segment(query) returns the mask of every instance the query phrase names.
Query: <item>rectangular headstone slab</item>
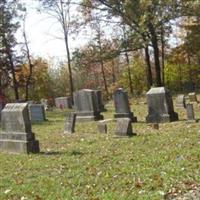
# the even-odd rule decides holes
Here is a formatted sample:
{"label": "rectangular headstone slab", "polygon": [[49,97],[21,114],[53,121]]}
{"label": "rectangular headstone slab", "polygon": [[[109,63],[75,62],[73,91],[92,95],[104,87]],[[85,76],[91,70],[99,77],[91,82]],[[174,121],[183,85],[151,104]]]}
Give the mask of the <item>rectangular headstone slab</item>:
{"label": "rectangular headstone slab", "polygon": [[0,102],[0,122],[1,120],[1,111],[3,110],[3,106]]}
{"label": "rectangular headstone slab", "polygon": [[107,124],[103,119],[101,122],[100,120],[97,124],[97,128],[98,132],[106,134],[107,132]]}
{"label": "rectangular headstone slab", "polygon": [[106,110],[103,103],[102,96],[102,91],[100,90],[94,90],[96,105],[97,103],[97,110],[99,110],[101,112],[107,111]]}
{"label": "rectangular headstone slab", "polygon": [[197,122],[197,120],[195,118],[193,106],[193,104],[187,104],[186,106],[187,120],[189,122]]}
{"label": "rectangular headstone slab", "polygon": [[177,121],[178,119],[178,114],[174,112],[172,97],[169,90],[164,87],[159,87],[155,88],[151,88],[146,94],[147,98],[148,111],[148,115],[146,118],[147,123],[155,123],[168,122]]}
{"label": "rectangular headstone slab", "polygon": [[118,136],[131,136],[135,135],[133,133],[132,127],[131,120],[130,118],[119,118],[118,120],[117,118],[116,127],[115,134]]}
{"label": "rectangular headstone slab", "polygon": [[63,109],[67,108],[71,109],[72,107],[72,101],[71,97],[57,97],[59,98],[55,98],[55,104],[57,108]]}
{"label": "rectangular headstone slab", "polygon": [[114,118],[130,118],[132,122],[137,122],[137,116],[136,118],[133,114],[133,112],[131,112],[129,104],[128,97],[127,93],[121,88],[120,88],[116,90],[113,95],[115,110],[116,113],[114,114]]}
{"label": "rectangular headstone slab", "polygon": [[40,100],[40,102],[44,107],[44,108],[46,112],[49,108],[49,106],[48,99],[44,99],[44,98]]}
{"label": "rectangular headstone slab", "polygon": [[44,105],[40,104],[29,104],[28,109],[29,107],[29,113],[31,122],[42,122],[46,120],[45,113]]}
{"label": "rectangular headstone slab", "polygon": [[65,121],[64,132],[65,133],[70,133],[70,134],[75,132],[75,127],[76,117],[76,113],[72,112],[68,112],[70,113],[67,113]]}
{"label": "rectangular headstone slab", "polygon": [[100,113],[100,111],[98,107],[97,102],[96,96],[94,90],[87,89],[83,89],[76,92],[75,91],[73,95],[74,97],[74,106],[76,114],[76,120],[80,122],[89,121],[102,120],[103,118],[103,117]]}
{"label": "rectangular headstone slab", "polygon": [[0,134],[0,150],[7,152],[18,153],[38,153],[39,151],[39,143],[35,138],[33,132],[32,134],[31,126],[31,122],[29,117],[28,104],[26,103],[9,103],[11,104],[6,104],[5,108],[2,111],[2,131]]}
{"label": "rectangular headstone slab", "polygon": [[176,99],[176,107],[179,108],[185,108],[186,106],[186,100],[185,95],[181,94],[182,95],[178,95]]}

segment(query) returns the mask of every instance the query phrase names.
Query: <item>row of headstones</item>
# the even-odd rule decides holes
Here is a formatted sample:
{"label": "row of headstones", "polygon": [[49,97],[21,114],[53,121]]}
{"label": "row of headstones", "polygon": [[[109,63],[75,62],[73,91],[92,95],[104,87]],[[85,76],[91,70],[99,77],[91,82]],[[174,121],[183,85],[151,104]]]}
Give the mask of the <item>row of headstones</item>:
{"label": "row of headstones", "polygon": [[[145,120],[150,123],[158,122],[169,122],[178,120],[178,114],[174,112],[172,97],[169,90],[163,87],[155,88],[150,89],[147,93],[148,115]],[[92,90],[88,90],[84,89],[74,93],[74,105],[77,121],[81,121],[102,120],[104,117],[100,114],[102,110],[98,108],[99,103],[97,101],[102,98],[96,98],[95,92]],[[127,93],[121,88],[120,88],[115,91],[113,95],[115,110],[114,118],[130,118],[132,122],[137,122],[137,119],[131,111],[129,104],[128,97]]]}
{"label": "row of headstones", "polygon": [[[28,103],[17,103],[15,104],[7,104],[2,112],[2,131],[0,134],[0,149],[5,151],[22,153],[26,152],[27,153],[31,152],[35,153],[39,152],[39,142],[35,139],[34,135],[31,130],[31,124]],[[147,93],[148,115],[146,118],[147,122],[167,122],[174,121],[178,120],[178,114],[174,112],[173,103],[169,90],[163,87],[158,88],[153,88]],[[74,93],[75,114],[68,118],[67,128],[73,130],[75,123],[75,117],[80,121],[96,120],[103,119],[103,116],[100,114],[102,110],[101,93],[97,96],[93,90],[82,90]],[[115,118],[117,118],[116,134],[124,136],[127,135],[132,135],[132,129],[131,122],[136,122],[137,119],[130,110],[127,93],[122,90],[123,89],[118,89],[114,94],[115,114]]]}

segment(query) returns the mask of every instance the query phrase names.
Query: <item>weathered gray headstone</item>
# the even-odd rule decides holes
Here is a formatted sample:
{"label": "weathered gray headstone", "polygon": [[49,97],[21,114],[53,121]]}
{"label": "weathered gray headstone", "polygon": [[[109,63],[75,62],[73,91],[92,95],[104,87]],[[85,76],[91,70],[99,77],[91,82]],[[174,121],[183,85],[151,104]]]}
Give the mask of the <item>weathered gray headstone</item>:
{"label": "weathered gray headstone", "polygon": [[188,94],[189,98],[189,101],[192,103],[196,103],[197,102],[198,103],[197,97],[195,92],[190,93]]}
{"label": "weathered gray headstone", "polygon": [[77,115],[76,119],[78,120],[76,121],[90,121],[99,120],[103,119],[103,117],[100,113],[100,111],[97,104],[96,96],[94,90],[87,89],[83,89],[76,92],[75,91],[73,95],[74,97],[74,107]]}
{"label": "weathered gray headstone", "polygon": [[0,122],[1,120],[1,111],[3,110],[3,106],[0,102]]}
{"label": "weathered gray headstone", "polygon": [[94,90],[95,95],[96,99],[97,109],[101,112],[107,111],[106,110],[103,103],[102,96],[102,91],[100,90]]}
{"label": "weathered gray headstone", "polygon": [[1,125],[2,127],[2,131],[0,134],[0,150],[8,152],[17,153],[38,153],[39,151],[39,141],[35,140],[34,134],[32,133],[31,126],[31,122],[29,118],[28,104],[26,103],[9,103],[11,104],[6,104],[5,108],[2,111],[2,121]]}
{"label": "weathered gray headstone", "polygon": [[118,136],[130,136],[134,135],[133,132],[132,128],[131,119],[129,118],[118,118],[116,123],[116,127],[115,134]]}
{"label": "weathered gray headstone", "polygon": [[41,99],[40,103],[41,101],[41,103],[44,107],[44,108],[46,112],[49,108],[49,106],[48,99]]}
{"label": "weathered gray headstone", "polygon": [[176,107],[179,108],[185,108],[186,106],[186,100],[185,95],[181,94],[182,95],[178,95],[176,99]]}
{"label": "weathered gray headstone", "polygon": [[190,122],[197,122],[197,120],[195,118],[193,106],[193,104],[186,104],[187,121]]}
{"label": "weathered gray headstone", "polygon": [[62,108],[60,109],[68,108],[72,108],[72,101],[71,97],[57,97],[59,98],[55,98],[55,104],[57,108]]}
{"label": "weathered gray headstone", "polygon": [[107,133],[107,124],[102,120],[103,121],[99,121],[97,124],[97,126],[98,132],[103,133]]}
{"label": "weathered gray headstone", "polygon": [[72,112],[68,112],[70,113],[67,113],[65,121],[64,132],[64,133],[68,133],[66,134],[70,133],[70,134],[75,132],[75,127],[76,117],[76,113]]}
{"label": "weathered gray headstone", "polygon": [[29,111],[29,113],[31,122],[41,122],[46,120],[45,113],[44,105],[40,104],[30,104],[28,105]]}
{"label": "weathered gray headstone", "polygon": [[137,122],[137,116],[136,118],[133,114],[133,112],[131,112],[129,104],[128,97],[127,93],[121,88],[120,88],[116,90],[113,95],[114,101],[115,111],[116,113],[114,114],[114,118],[130,118],[132,122]]}
{"label": "weathered gray headstone", "polygon": [[155,88],[151,88],[147,93],[147,99],[148,111],[148,115],[146,118],[147,123],[153,123],[168,122],[177,121],[178,119],[178,115],[174,110],[173,104],[172,97],[169,90],[164,87],[159,87]]}

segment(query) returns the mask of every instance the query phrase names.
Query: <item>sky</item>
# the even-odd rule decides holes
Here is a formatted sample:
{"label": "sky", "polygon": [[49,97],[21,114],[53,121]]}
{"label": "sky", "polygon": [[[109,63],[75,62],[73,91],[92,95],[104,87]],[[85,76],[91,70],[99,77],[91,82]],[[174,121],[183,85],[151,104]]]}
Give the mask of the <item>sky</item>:
{"label": "sky", "polygon": [[[63,39],[63,35],[60,24],[46,14],[44,13],[39,13],[36,8],[37,8],[38,4],[36,1],[28,0],[21,0],[21,2],[26,4],[27,10],[27,14],[25,26],[27,37],[29,43],[29,47],[31,52],[31,55],[36,56],[40,56],[44,58],[52,58],[61,60],[65,60],[66,59],[66,55],[65,44]],[[70,36],[69,40],[69,44],[71,51],[82,46],[88,41],[91,36],[92,35],[86,34],[79,34],[74,36]],[[19,29],[16,35],[19,42],[23,42],[22,31],[22,29]]]}

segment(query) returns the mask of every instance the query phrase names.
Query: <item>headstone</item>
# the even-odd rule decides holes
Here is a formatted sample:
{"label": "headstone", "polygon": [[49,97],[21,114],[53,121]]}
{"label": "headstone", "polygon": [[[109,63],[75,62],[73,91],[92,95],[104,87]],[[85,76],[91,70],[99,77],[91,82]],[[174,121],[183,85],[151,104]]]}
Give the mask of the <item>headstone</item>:
{"label": "headstone", "polygon": [[103,119],[103,121],[99,121],[97,124],[97,126],[98,132],[103,133],[105,133],[106,135],[107,131],[107,125],[104,121]]}
{"label": "headstone", "polygon": [[185,108],[186,106],[186,100],[185,95],[181,94],[182,95],[178,95],[176,99],[176,107],[179,108]]}
{"label": "headstone", "polygon": [[189,101],[192,103],[196,103],[197,102],[198,103],[197,97],[195,92],[190,93],[188,94],[189,98]]}
{"label": "headstone", "polygon": [[147,99],[148,111],[148,115],[146,118],[147,123],[153,123],[168,122],[177,121],[178,119],[178,115],[174,110],[173,104],[172,97],[169,90],[164,87],[159,87],[155,88],[151,88],[147,93]]}
{"label": "headstone", "polygon": [[132,127],[131,120],[130,118],[119,118],[118,120],[117,118],[116,127],[115,134],[118,136],[131,136],[135,135],[133,133]]}
{"label": "headstone", "polygon": [[101,112],[107,111],[106,110],[103,103],[102,96],[102,91],[100,90],[94,90],[94,91],[96,98],[97,109]]}
{"label": "headstone", "polygon": [[120,88],[116,90],[113,95],[114,101],[115,111],[116,113],[114,114],[114,118],[130,118],[132,122],[137,122],[137,117],[134,117],[133,112],[131,112],[129,104],[128,97],[127,93],[121,88]]}
{"label": "headstone", "polygon": [[87,89],[83,89],[76,92],[75,91],[73,95],[74,97],[74,105],[75,111],[77,115],[77,121],[87,121],[102,120],[103,118],[103,117],[100,113],[100,111],[97,104],[96,96],[94,90]]}
{"label": "headstone", "polygon": [[193,104],[186,104],[187,121],[190,122],[197,122],[197,120],[196,120],[194,115]]}
{"label": "headstone", "polygon": [[49,106],[48,99],[41,99],[40,103],[41,101],[41,103],[44,107],[44,108],[46,112],[49,108]]}
{"label": "headstone", "polygon": [[45,113],[44,105],[40,104],[29,104],[28,106],[30,118],[31,122],[41,122],[46,120]]}
{"label": "headstone", "polygon": [[76,114],[73,112],[69,112],[68,114],[67,112],[65,123],[64,129],[64,133],[68,133],[66,134],[70,133],[70,134],[75,132],[75,126],[76,118]]}
{"label": "headstone", "polygon": [[31,122],[29,117],[28,104],[26,103],[8,103],[2,111],[2,124],[1,122],[2,131],[0,134],[0,150],[8,152],[17,153],[38,153],[39,151],[39,141],[35,140],[34,134],[32,133],[31,126]]}
{"label": "headstone", "polygon": [[57,108],[63,109],[67,108],[71,109],[72,107],[72,101],[71,97],[57,97],[59,98],[55,98],[55,104]]}

